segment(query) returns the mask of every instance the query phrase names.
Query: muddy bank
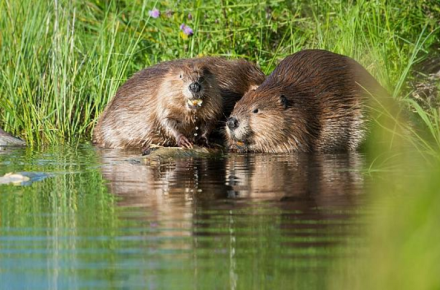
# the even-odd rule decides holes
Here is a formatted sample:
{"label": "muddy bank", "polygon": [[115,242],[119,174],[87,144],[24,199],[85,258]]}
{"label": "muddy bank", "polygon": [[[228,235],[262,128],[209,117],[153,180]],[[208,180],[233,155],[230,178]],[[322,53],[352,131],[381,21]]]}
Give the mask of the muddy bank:
{"label": "muddy bank", "polygon": [[0,146],[25,146],[26,144],[24,141],[9,134],[0,128]]}

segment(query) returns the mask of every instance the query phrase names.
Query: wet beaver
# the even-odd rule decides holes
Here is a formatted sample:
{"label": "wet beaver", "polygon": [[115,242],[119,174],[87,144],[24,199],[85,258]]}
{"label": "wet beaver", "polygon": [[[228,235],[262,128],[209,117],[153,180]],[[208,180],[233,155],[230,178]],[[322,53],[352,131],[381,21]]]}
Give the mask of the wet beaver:
{"label": "wet beaver", "polygon": [[230,60],[214,57],[203,57],[205,58],[185,59],[164,62],[143,70],[137,73],[118,89],[116,95],[108,105],[99,120],[93,134],[93,142],[100,147],[115,148],[141,148],[145,150],[152,144],[167,146],[175,146],[192,147],[193,142],[207,146],[210,133],[219,126],[219,120],[226,121],[235,104],[247,91],[263,82],[265,77],[263,73],[254,65],[244,60]]}
{"label": "wet beaver", "polygon": [[366,136],[366,101],[372,95],[376,96],[388,94],[379,84],[359,63],[348,57],[322,50],[304,50],[285,58],[256,90],[248,92],[236,105],[227,123],[227,135],[229,148],[241,151],[264,152],[309,152],[314,151],[325,152],[346,151],[355,150]]}
{"label": "wet beaver", "polygon": [[266,77],[262,71],[255,65],[243,59],[228,60],[223,58],[215,57],[203,57],[205,58],[194,59],[192,60],[204,63],[216,77],[223,100],[223,115],[229,117],[237,101],[241,99],[245,93],[253,89],[255,89],[261,84],[262,84]]}

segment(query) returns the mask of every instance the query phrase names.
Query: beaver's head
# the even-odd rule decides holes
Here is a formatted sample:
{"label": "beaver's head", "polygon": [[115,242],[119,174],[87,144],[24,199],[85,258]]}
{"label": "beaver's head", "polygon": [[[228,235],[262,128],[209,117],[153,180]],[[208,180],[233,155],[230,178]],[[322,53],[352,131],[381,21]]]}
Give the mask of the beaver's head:
{"label": "beaver's head", "polygon": [[189,110],[196,110],[203,106],[203,102],[205,101],[205,97],[210,95],[210,91],[215,87],[216,81],[215,77],[210,71],[207,67],[202,64],[194,64],[186,65],[179,68],[176,72],[178,78],[182,85],[182,93],[185,98],[186,106]]}
{"label": "beaver's head", "polygon": [[255,90],[248,91],[241,100],[236,104],[232,113],[226,124],[226,131],[229,148],[232,150],[248,152],[279,152],[308,151],[308,135],[307,120],[306,116],[308,112],[302,108],[301,104],[297,104],[293,100],[294,93],[279,85],[270,86],[266,85],[262,85]]}

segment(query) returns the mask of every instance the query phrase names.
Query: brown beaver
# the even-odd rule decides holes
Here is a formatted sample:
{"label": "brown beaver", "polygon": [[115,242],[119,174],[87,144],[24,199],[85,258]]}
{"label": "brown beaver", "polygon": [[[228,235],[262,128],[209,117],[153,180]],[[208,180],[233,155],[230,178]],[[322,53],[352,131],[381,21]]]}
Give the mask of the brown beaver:
{"label": "brown beaver", "polygon": [[207,144],[209,135],[223,117],[223,123],[229,115],[236,102],[250,89],[259,85],[264,81],[265,76],[256,66],[244,60],[229,60],[213,57],[186,59],[164,62],[152,67],[143,70],[137,73],[118,89],[116,95],[108,105],[98,122],[93,134],[93,142],[100,147],[115,148],[147,148],[152,144],[167,146],[178,146],[191,147],[193,143]]}
{"label": "brown beaver", "polygon": [[346,151],[355,150],[364,139],[366,134],[367,115],[365,102],[372,95],[376,96],[388,94],[379,84],[359,63],[348,57],[322,50],[305,50],[287,57],[278,65],[272,73],[256,90],[250,91],[237,103],[227,123],[227,135],[229,148],[241,151],[262,152],[293,152],[297,151],[308,152],[314,151],[325,152]]}

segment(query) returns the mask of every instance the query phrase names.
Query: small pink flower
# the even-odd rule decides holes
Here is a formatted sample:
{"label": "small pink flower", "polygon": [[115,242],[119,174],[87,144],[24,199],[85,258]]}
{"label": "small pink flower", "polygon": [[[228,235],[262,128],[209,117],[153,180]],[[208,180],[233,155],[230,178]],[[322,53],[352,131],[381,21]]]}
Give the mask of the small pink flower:
{"label": "small pink flower", "polygon": [[181,23],[180,28],[183,32],[185,34],[188,36],[192,36],[194,34],[193,29],[188,26],[184,24],[182,24]]}
{"label": "small pink flower", "polygon": [[149,16],[153,18],[158,18],[160,15],[160,11],[158,9],[154,8],[154,9],[149,11]]}

